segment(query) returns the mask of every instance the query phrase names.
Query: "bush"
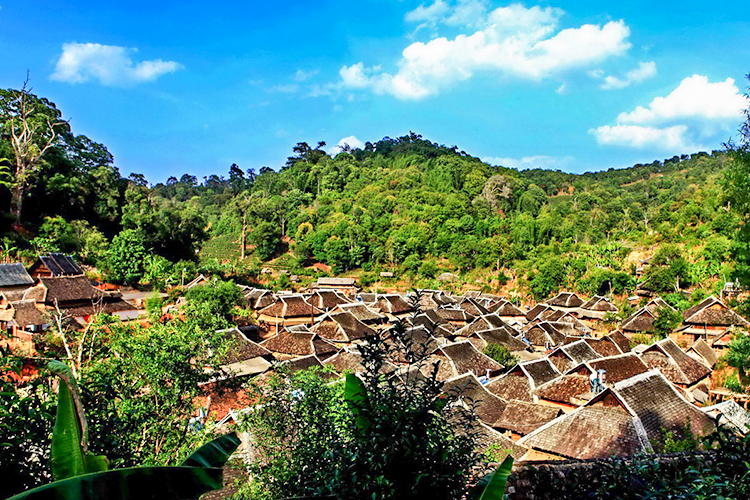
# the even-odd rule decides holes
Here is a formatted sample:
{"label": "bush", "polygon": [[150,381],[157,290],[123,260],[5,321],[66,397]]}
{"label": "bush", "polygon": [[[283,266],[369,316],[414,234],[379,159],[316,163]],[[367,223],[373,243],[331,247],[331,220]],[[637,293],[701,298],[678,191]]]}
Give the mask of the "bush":
{"label": "bush", "polygon": [[370,337],[360,347],[363,369],[361,379],[349,374],[346,383],[327,384],[330,374],[319,369],[272,375],[265,385],[252,385],[249,393],[258,403],[245,415],[242,426],[251,433],[256,444],[257,456],[249,466],[251,474],[272,498],[299,496],[328,496],[341,499],[431,498],[436,499],[460,499],[466,492],[470,470],[483,458],[475,452],[474,415],[459,403],[458,396],[442,393],[435,369],[428,378],[387,375],[388,359],[408,359],[407,371],[427,368],[427,349],[410,341],[404,327],[399,323],[393,332],[393,343],[385,343],[377,336]]}
{"label": "bush", "polygon": [[426,278],[433,279],[437,274],[439,270],[437,264],[432,260],[426,260],[419,268],[418,273],[421,277]]}
{"label": "bush", "polygon": [[499,363],[506,368],[510,368],[518,364],[519,358],[513,355],[506,347],[499,344],[489,343],[483,350],[483,353]]}

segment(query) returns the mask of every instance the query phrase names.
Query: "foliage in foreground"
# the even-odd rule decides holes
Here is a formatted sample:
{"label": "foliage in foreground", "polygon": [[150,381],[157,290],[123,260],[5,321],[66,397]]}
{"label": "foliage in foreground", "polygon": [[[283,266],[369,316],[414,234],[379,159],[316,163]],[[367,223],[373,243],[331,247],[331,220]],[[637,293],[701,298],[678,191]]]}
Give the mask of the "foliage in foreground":
{"label": "foliage in foreground", "polygon": [[89,452],[88,427],[78,386],[70,368],[61,361],[49,361],[48,369],[60,378],[57,412],[51,445],[52,468],[56,481],[17,495],[8,500],[41,500],[53,498],[59,500],[100,500],[118,498],[168,499],[179,500],[197,500],[200,495],[208,491],[222,487],[222,467],[241,441],[233,434],[219,437],[201,447],[177,467],[138,467],[126,469],[108,470],[109,462],[105,456],[97,456]]}
{"label": "foliage in foreground", "polygon": [[[475,452],[476,436],[472,426],[476,418],[454,395],[443,394],[434,370],[427,376],[418,374],[419,367],[429,371],[424,347],[410,341],[408,333],[401,325],[394,332],[390,343],[371,337],[360,348],[364,368],[360,378],[348,375],[346,384],[339,382],[328,385],[329,375],[324,369],[272,376],[266,385],[253,387],[252,392],[258,403],[246,416],[244,424],[254,437],[256,456],[249,466],[254,479],[254,487],[262,486],[270,499],[310,495],[349,499],[431,498],[438,499],[459,498],[465,493],[470,474],[482,457]],[[407,361],[410,369],[396,376],[389,361],[394,356]]]}

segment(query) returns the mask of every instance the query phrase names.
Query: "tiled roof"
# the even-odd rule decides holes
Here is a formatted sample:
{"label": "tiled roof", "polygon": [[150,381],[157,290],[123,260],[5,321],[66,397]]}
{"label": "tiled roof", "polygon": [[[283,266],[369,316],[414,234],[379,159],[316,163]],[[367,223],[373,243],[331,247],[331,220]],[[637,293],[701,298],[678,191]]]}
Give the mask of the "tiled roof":
{"label": "tiled roof", "polygon": [[497,374],[503,371],[504,367],[497,362],[480,352],[468,341],[451,344],[441,347],[442,352],[451,360],[460,374],[471,372],[478,376],[483,376],[489,370],[492,375]]}
{"label": "tiled roof", "polygon": [[585,406],[561,416],[522,438],[519,444],[548,453],[559,455],[563,457],[581,459],[608,458],[614,456],[630,456],[646,451],[633,419],[629,413],[619,407],[607,407],[601,406],[593,407]]}
{"label": "tiled roof", "polygon": [[484,422],[490,425],[498,419],[506,407],[506,401],[486,390],[473,374],[468,373],[446,381],[443,386],[443,391],[461,397],[469,406],[473,407],[478,417]]}
{"label": "tiled roof", "polygon": [[29,285],[28,286],[33,285],[34,281],[32,277],[28,273],[23,265],[19,263],[13,263],[9,264],[0,264],[0,287],[9,287]]}
{"label": "tiled roof", "polygon": [[556,418],[562,413],[561,409],[555,407],[516,400],[510,400],[496,422],[491,427],[503,430],[510,430],[518,434],[523,435],[529,434],[543,425]]}

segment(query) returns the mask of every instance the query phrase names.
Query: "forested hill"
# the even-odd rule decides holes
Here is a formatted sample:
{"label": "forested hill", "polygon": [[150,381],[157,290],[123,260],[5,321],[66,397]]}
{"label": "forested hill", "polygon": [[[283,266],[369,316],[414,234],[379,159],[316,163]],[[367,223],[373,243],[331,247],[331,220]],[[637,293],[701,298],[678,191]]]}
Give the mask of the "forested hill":
{"label": "forested hill", "polygon": [[[188,174],[152,186],[140,175],[122,179],[105,147],[65,129],[26,180],[27,208],[16,222],[9,203],[3,204],[5,253],[23,259],[39,251],[58,250],[72,253],[100,270],[111,280],[128,283],[161,283],[186,268],[206,267],[249,280],[267,263],[306,275],[303,268],[319,262],[331,266],[333,274],[357,272],[364,283],[373,282],[378,271],[392,270],[412,284],[437,285],[432,279],[445,270],[494,290],[508,282],[540,298],[563,286],[592,293],[605,288],[623,291],[633,288],[632,273],[637,264],[660,247],[672,274],[650,286],[671,288],[715,281],[732,273],[728,266],[730,242],[740,220],[727,206],[720,187],[727,158],[721,151],[677,157],[624,169],[578,175],[546,170],[519,171],[485,163],[461,150],[432,143],[415,134],[366,144],[363,149],[347,149],[331,157],[323,145],[298,144],[286,164],[277,170],[230,167],[227,177],[216,174],[202,180]],[[14,91],[4,91],[0,156],[5,159],[8,195],[17,170],[8,130],[15,116],[8,106]],[[59,114],[52,103],[34,98],[39,113]],[[286,285],[283,275],[275,285]]]}

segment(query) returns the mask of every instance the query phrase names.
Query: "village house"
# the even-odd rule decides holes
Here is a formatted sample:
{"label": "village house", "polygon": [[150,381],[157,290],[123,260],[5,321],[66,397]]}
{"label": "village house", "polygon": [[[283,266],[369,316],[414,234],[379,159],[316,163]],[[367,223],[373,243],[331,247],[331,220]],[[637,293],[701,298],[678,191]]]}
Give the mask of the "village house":
{"label": "village house", "polygon": [[283,295],[279,294],[275,302],[262,309],[258,313],[258,321],[271,326],[278,331],[282,327],[303,324],[310,326],[324,313],[322,311],[306,301],[302,295]]}
{"label": "village house", "polygon": [[314,290],[332,290],[350,296],[354,296],[360,289],[356,282],[356,278],[334,278],[320,277],[317,281],[311,288]]}
{"label": "village house", "polygon": [[676,342],[689,345],[699,339],[703,339],[713,348],[721,350],[725,348],[728,343],[727,337],[731,337],[731,331],[732,327],[747,329],[750,323],[733,311],[720,300],[712,295],[687,310],[683,314],[683,324],[669,336]]}
{"label": "village house", "polygon": [[69,256],[61,253],[51,253],[45,256],[40,256],[29,269],[29,274],[35,278],[63,277],[82,276],[84,273],[83,269]]}

